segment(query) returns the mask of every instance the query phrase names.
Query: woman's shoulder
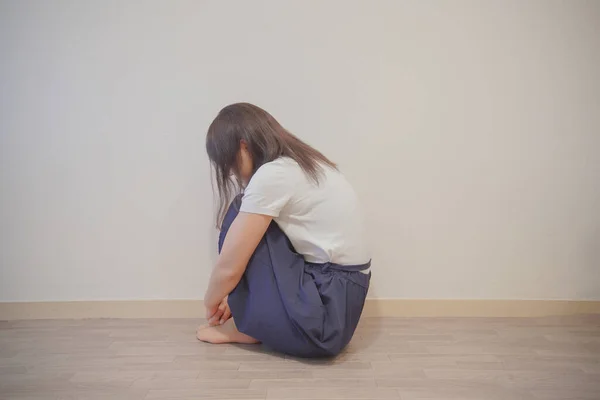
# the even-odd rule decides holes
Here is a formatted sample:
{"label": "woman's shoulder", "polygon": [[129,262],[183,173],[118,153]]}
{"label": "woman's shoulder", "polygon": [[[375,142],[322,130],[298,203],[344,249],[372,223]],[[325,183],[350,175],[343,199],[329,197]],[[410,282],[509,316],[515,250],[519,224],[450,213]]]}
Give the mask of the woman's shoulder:
{"label": "woman's shoulder", "polygon": [[294,159],[285,157],[281,157],[266,163],[259,167],[251,179],[251,183],[271,186],[278,185],[294,185],[303,175],[301,169]]}
{"label": "woman's shoulder", "polygon": [[302,171],[300,167],[296,161],[288,157],[280,157],[272,161],[266,163],[259,167],[255,175],[273,175],[276,177],[286,177],[290,178],[295,175]]}
{"label": "woman's shoulder", "polygon": [[[301,167],[295,160],[289,157],[280,157],[272,161],[266,163],[259,167],[255,174],[252,178],[256,183],[260,182],[269,185],[280,185],[296,187],[314,186],[315,182]],[[340,171],[323,164],[322,169],[319,179],[319,184],[325,184],[329,181],[335,182],[344,178]]]}
{"label": "woman's shoulder", "polygon": [[289,157],[279,157],[272,161],[265,163],[258,169],[263,168],[299,168],[299,166],[297,162],[293,159]]}

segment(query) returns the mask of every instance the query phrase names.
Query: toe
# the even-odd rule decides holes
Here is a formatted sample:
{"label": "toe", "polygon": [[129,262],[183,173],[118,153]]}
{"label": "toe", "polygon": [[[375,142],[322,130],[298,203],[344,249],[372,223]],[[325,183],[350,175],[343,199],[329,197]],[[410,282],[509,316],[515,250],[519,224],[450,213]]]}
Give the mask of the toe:
{"label": "toe", "polygon": [[197,331],[197,339],[204,342],[210,342],[210,340],[209,340],[211,336],[208,334],[207,335],[206,328],[208,327],[200,327]]}

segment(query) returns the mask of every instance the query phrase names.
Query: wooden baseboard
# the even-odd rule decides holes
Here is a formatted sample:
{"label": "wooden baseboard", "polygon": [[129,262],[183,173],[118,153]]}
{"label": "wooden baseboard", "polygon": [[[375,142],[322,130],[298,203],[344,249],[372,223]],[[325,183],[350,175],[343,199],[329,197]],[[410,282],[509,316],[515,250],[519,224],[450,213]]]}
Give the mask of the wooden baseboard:
{"label": "wooden baseboard", "polygon": [[[584,314],[600,314],[600,301],[542,300],[420,300],[398,299],[368,299],[364,312],[364,317],[529,317],[558,316]],[[59,319],[115,318],[201,318],[205,315],[201,300],[134,300],[132,301],[79,301],[57,302],[0,302],[0,320]]]}

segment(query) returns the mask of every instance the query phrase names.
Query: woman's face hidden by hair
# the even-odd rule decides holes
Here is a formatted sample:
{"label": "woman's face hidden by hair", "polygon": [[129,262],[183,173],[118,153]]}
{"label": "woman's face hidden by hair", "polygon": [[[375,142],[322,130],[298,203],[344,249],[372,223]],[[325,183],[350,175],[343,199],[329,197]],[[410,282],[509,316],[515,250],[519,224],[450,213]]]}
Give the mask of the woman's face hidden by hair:
{"label": "woman's face hidden by hair", "polygon": [[234,173],[239,182],[245,187],[247,186],[253,174],[254,170],[254,164],[246,142],[243,139],[240,143],[240,149],[237,156],[237,165]]}
{"label": "woman's face hidden by hair", "polygon": [[269,113],[257,106],[247,103],[235,103],[222,109],[209,127],[206,138],[206,150],[214,169],[215,180],[219,198],[219,210],[217,214],[217,225],[220,225],[229,206],[231,199],[242,192],[244,187],[248,185],[253,174],[264,164],[275,160],[281,157],[288,157],[294,160],[310,179],[318,184],[319,176],[325,166],[336,168],[335,164],[318,151],[289,132]]}

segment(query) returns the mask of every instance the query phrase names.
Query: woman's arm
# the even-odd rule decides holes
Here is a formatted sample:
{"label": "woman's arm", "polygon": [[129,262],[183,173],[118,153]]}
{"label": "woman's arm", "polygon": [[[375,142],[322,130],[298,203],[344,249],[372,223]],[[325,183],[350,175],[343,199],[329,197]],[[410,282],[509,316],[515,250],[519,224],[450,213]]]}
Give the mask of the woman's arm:
{"label": "woman's arm", "polygon": [[204,303],[207,310],[207,318],[213,317],[222,299],[233,290],[240,280],[245,270],[250,259],[272,220],[270,216],[240,212],[231,225],[224,241],[222,249],[211,275],[207,292],[205,293]]}

